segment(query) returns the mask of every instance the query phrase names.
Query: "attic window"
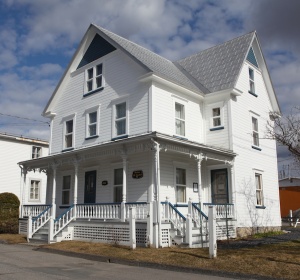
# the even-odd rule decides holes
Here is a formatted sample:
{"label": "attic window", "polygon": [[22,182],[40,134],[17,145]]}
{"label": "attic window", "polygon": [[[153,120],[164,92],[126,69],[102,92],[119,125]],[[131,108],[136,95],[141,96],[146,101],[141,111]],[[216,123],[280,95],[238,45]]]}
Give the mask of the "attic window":
{"label": "attic window", "polygon": [[84,95],[87,95],[95,92],[99,90],[103,89],[103,64],[99,64],[87,69],[85,72],[85,91]]}
{"label": "attic window", "polygon": [[251,47],[248,53],[246,60],[256,67],[258,68],[258,64],[256,58],[252,47]]}

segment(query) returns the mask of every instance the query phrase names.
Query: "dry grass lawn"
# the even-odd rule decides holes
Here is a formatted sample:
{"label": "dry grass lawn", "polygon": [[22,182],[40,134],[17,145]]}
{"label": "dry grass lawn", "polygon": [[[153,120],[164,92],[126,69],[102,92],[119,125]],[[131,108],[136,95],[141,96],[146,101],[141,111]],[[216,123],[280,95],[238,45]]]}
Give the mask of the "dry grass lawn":
{"label": "dry grass lawn", "polygon": [[1,240],[6,243],[11,244],[26,243],[27,241],[26,236],[17,234],[0,234],[0,240]]}
{"label": "dry grass lawn", "polygon": [[279,244],[265,245],[253,248],[247,248],[234,250],[232,249],[219,249],[217,259],[208,259],[208,249],[192,249],[170,248],[155,249],[149,248],[139,248],[132,250],[126,247],[105,244],[74,241],[69,241],[43,246],[45,247],[60,250],[105,256],[112,259],[117,258],[135,261],[169,265],[181,267],[199,268],[203,269],[224,271],[238,273],[266,276],[277,278],[292,279],[300,279],[300,241],[293,241]]}

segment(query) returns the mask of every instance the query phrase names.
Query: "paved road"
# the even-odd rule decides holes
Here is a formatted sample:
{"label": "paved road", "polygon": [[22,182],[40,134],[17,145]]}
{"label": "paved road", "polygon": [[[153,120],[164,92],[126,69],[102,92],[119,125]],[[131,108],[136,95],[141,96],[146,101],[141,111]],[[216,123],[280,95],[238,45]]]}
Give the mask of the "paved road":
{"label": "paved road", "polygon": [[48,252],[36,251],[34,247],[27,245],[14,245],[0,244],[0,280],[19,279],[25,280],[46,279],[105,279],[114,280],[120,279],[141,280],[156,279],[154,280],[165,279],[179,280],[186,279],[216,280],[233,279],[228,278],[213,276],[163,270],[131,266],[94,261],[73,257],[65,256]]}

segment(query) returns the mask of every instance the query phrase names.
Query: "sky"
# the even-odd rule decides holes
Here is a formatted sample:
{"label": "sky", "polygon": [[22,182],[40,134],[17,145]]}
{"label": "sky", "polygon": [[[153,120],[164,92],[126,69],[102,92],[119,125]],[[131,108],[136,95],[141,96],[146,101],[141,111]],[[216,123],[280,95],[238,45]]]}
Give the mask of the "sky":
{"label": "sky", "polygon": [[[300,1],[296,0],[185,0],[60,0],[0,0],[0,132],[27,136],[47,140],[49,136],[49,120],[42,117],[41,113],[90,23],[94,23],[141,45],[171,60],[180,59],[249,32],[256,29],[283,115],[288,114],[293,106],[300,105]],[[290,162],[286,149],[278,148],[278,166],[286,167]]]}

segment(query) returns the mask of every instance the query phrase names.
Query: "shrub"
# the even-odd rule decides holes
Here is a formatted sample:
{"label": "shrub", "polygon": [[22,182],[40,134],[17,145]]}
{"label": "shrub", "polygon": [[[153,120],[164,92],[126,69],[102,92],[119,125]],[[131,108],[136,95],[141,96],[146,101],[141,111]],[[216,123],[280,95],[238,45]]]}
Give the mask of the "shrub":
{"label": "shrub", "polygon": [[0,233],[18,233],[18,228],[19,208],[20,202],[18,198],[15,194],[9,193],[1,193],[0,196]]}

